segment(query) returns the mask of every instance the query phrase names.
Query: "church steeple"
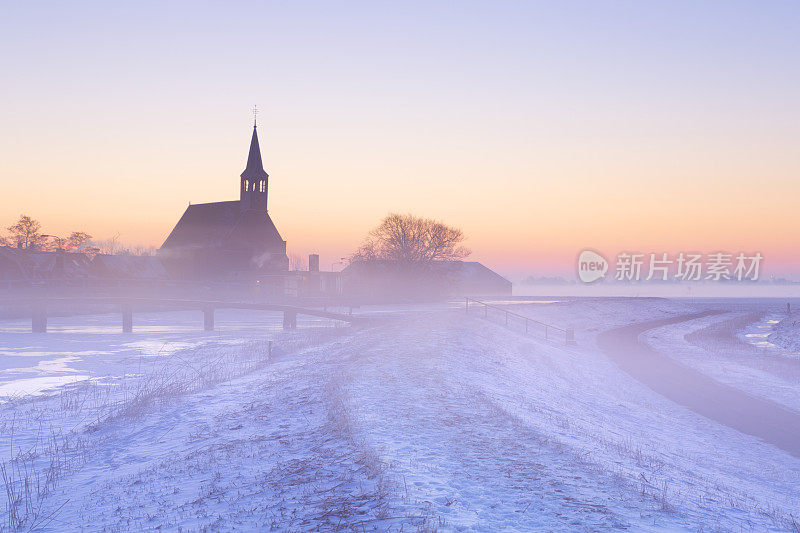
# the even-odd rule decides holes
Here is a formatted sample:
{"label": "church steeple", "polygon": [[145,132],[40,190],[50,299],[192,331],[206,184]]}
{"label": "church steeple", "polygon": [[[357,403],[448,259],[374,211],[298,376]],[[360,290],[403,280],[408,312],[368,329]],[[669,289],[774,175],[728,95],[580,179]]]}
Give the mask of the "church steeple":
{"label": "church steeple", "polygon": [[268,175],[264,169],[261,156],[257,132],[257,126],[254,122],[254,125],[247,162],[245,170],[241,173],[240,192],[241,209],[246,210],[251,209],[267,211],[267,195]]}

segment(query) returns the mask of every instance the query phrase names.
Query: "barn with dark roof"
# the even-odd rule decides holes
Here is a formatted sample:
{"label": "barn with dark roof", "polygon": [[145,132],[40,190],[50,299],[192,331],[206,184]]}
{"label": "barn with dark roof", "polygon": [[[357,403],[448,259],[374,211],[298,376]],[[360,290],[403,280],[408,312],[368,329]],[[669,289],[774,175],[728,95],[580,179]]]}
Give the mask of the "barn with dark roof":
{"label": "barn with dark roof", "polygon": [[189,205],[180,219],[159,250],[159,256],[170,275],[174,277],[201,279],[245,279],[276,272],[287,271],[289,265],[285,243],[269,215],[267,208],[268,184],[269,177],[263,167],[256,126],[254,125],[246,167],[240,176],[240,200]]}

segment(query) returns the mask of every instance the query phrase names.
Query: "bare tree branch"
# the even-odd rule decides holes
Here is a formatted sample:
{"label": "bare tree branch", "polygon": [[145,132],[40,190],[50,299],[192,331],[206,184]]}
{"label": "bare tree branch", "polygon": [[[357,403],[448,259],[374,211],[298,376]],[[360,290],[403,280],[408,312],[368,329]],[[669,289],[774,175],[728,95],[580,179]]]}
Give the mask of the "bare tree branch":
{"label": "bare tree branch", "polygon": [[428,263],[435,261],[458,260],[468,256],[471,252],[461,245],[465,238],[461,230],[432,219],[419,217],[408,214],[404,215],[392,213],[383,220],[380,225],[371,231],[364,242],[350,259],[358,261],[367,261],[382,260],[403,263]]}
{"label": "bare tree branch", "polygon": [[11,241],[19,248],[31,249],[40,248],[46,243],[46,238],[41,235],[41,224],[37,221],[26,215],[21,215],[17,222],[7,228],[11,235]]}

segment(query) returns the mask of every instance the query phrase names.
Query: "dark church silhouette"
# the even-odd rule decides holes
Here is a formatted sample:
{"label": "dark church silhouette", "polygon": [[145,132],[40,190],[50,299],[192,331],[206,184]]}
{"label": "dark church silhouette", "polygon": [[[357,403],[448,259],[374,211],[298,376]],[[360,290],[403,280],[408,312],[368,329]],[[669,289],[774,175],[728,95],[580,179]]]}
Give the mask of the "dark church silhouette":
{"label": "dark church silhouette", "polygon": [[254,125],[246,167],[240,176],[240,200],[198,204],[190,204],[159,250],[159,255],[165,267],[172,277],[200,279],[250,279],[265,274],[288,271],[289,262],[286,252],[286,245],[268,213],[267,206],[269,176],[263,167],[256,126]]}

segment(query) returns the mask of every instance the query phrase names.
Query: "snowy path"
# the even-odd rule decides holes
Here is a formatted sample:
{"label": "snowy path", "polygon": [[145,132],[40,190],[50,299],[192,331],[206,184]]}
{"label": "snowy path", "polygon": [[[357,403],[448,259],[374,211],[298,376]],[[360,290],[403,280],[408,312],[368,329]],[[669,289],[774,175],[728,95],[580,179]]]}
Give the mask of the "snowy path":
{"label": "snowy path", "polygon": [[723,384],[660,353],[639,341],[639,336],[652,329],[700,318],[718,313],[711,311],[702,313],[686,315],[625,326],[598,335],[598,344],[612,360],[631,375],[658,393],[702,415],[742,432],[762,439],[800,458],[800,415],[774,402],[749,395],[736,388]]}
{"label": "snowy path", "polygon": [[[458,367],[467,364],[474,371],[473,358],[482,356],[486,346],[475,338],[463,339],[454,334],[456,324],[464,319],[457,315],[443,322],[440,317],[425,317],[382,328],[382,336],[389,341],[377,346],[371,337],[368,345],[354,346],[347,370],[347,386],[351,392],[351,404],[366,440],[385,461],[393,465],[396,483],[412,499],[430,504],[448,527],[493,531],[504,529],[523,531],[533,529],[558,530],[577,528],[591,530],[626,526],[630,517],[619,513],[617,501],[636,498],[610,476],[575,460],[561,445],[504,410],[479,380],[471,381]],[[464,354],[464,360],[453,359],[452,354]]]}

